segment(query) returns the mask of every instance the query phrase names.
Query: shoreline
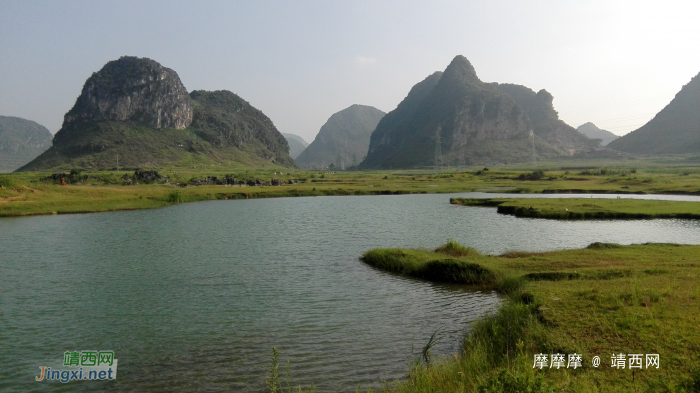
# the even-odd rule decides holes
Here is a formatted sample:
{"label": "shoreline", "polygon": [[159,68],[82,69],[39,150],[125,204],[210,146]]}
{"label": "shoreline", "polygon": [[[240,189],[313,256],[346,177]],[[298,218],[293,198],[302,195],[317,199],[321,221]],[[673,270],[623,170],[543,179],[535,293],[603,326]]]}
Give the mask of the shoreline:
{"label": "shoreline", "polygon": [[[354,190],[332,189],[314,190],[292,190],[278,192],[266,190],[260,190],[256,192],[221,192],[201,194],[196,195],[191,199],[175,202],[168,201],[170,194],[161,200],[149,198],[157,206],[127,206],[115,208],[100,208],[80,210],[58,210],[34,212],[14,212],[8,213],[0,211],[0,218],[12,218],[48,215],[101,213],[123,211],[157,209],[184,203],[220,200],[228,200],[277,198],[329,196],[365,196],[396,195],[443,194],[466,192],[507,193],[503,192],[477,191],[470,190],[466,191],[414,190]],[[659,214],[633,213],[591,214],[578,214],[572,211],[565,217],[554,215],[547,215],[547,211],[526,209],[518,206],[512,206],[506,205],[510,198],[450,198],[450,204],[466,206],[479,206],[496,207],[498,213],[524,218],[575,219],[669,219],[677,218],[690,219],[700,219],[700,213]],[[694,196],[700,193],[666,192],[658,193],[609,191],[603,192],[586,191],[580,193],[569,190],[571,192],[544,192],[516,193],[524,195],[561,194],[574,195],[612,195],[617,194],[626,195],[683,195]],[[171,194],[190,188],[174,188]],[[512,198],[526,200],[532,202],[539,199],[535,198]],[[680,201],[661,201],[679,203],[695,203]],[[5,203],[10,203],[0,200],[0,208]],[[641,200],[622,198],[626,200],[645,201]],[[546,198],[550,203],[554,198]],[[584,201],[591,199],[585,198],[579,198]],[[593,198],[599,201],[603,198]],[[132,205],[140,202],[133,201]],[[566,198],[572,200],[578,198]]]}
{"label": "shoreline", "polygon": [[600,198],[568,198],[562,199],[548,198],[450,198],[450,204],[465,206],[473,206],[496,207],[498,214],[509,215],[522,218],[537,218],[563,220],[597,220],[604,219],[608,220],[621,219],[700,219],[700,203],[687,201],[649,200],[620,198],[616,199]]}
{"label": "shoreline", "polygon": [[[476,192],[512,194],[550,195],[555,194],[682,195],[694,196],[700,195],[700,174],[657,173],[653,167],[649,173],[615,172],[607,176],[578,174],[563,170],[548,171],[545,177],[535,180],[522,180],[528,172],[521,170],[484,169],[476,171],[465,170],[443,173],[416,171],[335,172],[295,170],[286,174],[263,170],[228,173],[175,172],[171,169],[162,169],[162,175],[154,171],[138,172],[121,176],[112,172],[100,172],[63,174],[68,180],[68,184],[61,186],[57,176],[34,172],[0,175],[0,217],[15,217],[56,214],[89,213],[158,208],[180,203],[210,200],[313,196],[388,195]],[[228,180],[238,182],[255,180],[265,184],[270,177],[278,182],[294,184],[256,186],[216,185],[210,182]]]}
{"label": "shoreline", "polygon": [[[693,363],[700,340],[697,330],[698,310],[697,281],[700,277],[700,246],[655,243],[624,245],[605,243],[594,243],[585,248],[547,252],[510,252],[500,255],[485,255],[450,240],[435,250],[395,249],[373,249],[363,254],[362,261],[377,269],[432,282],[458,282],[471,286],[476,276],[486,288],[497,290],[505,300],[495,313],[473,324],[471,334],[462,342],[462,353],[438,362],[414,365],[406,379],[395,382],[386,392],[455,391],[480,391],[489,386],[494,391],[503,391],[504,386],[519,386],[537,391],[655,391],[662,386],[677,390],[700,383],[700,370]],[[658,353],[662,367],[641,369],[633,379],[631,370],[614,367],[610,353]],[[533,356],[540,353],[581,354],[582,361],[579,369],[533,368]],[[592,365],[593,356],[601,356],[600,367]],[[478,269],[488,270],[489,274],[473,275]]]}

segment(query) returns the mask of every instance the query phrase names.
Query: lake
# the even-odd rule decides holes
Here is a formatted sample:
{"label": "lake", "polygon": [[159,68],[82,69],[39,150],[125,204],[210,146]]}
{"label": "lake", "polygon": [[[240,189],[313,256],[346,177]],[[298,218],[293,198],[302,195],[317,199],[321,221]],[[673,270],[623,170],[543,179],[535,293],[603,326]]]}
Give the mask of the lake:
{"label": "lake", "polygon": [[[518,218],[497,214],[495,208],[449,205],[449,197],[522,197],[511,194],[462,193],[389,196],[347,196],[238,200],[191,203],[154,210],[0,219],[0,392],[17,391],[264,391],[274,346],[279,350],[282,375],[289,359],[293,384],[338,390],[373,387],[404,376],[433,332],[444,331],[434,354],[447,355],[458,352],[460,337],[468,331],[469,323],[494,310],[500,301],[494,293],[468,290],[458,286],[432,284],[376,271],[358,260],[364,251],[378,247],[434,248],[451,238],[485,253],[497,254],[511,250],[538,251],[583,247],[595,241],[620,243],[665,242],[700,244],[700,222],[688,220],[601,221],[560,221]],[[41,365],[61,368],[64,351],[113,350],[120,363],[115,381],[34,382]],[[625,196],[700,201],[699,197]],[[559,198],[577,195],[548,195]]]}

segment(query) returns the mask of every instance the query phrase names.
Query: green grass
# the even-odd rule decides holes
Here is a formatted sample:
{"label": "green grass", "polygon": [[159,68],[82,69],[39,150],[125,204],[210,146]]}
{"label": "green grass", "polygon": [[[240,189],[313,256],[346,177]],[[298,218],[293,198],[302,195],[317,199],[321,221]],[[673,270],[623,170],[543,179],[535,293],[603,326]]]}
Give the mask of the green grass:
{"label": "green grass", "polygon": [[415,251],[396,249],[379,249],[366,252],[361,259],[368,264],[377,268],[407,276],[438,282],[488,286],[496,285],[497,273],[478,264],[451,258],[445,258],[441,255],[437,254],[424,253],[420,251]]}
{"label": "green grass", "polygon": [[[697,360],[700,353],[700,284],[700,246],[666,244],[620,245],[596,243],[586,248],[542,253],[514,252],[493,256],[471,253],[467,256],[456,257],[428,250],[379,249],[366,252],[362,260],[380,269],[416,277],[412,272],[420,271],[429,262],[440,258],[478,265],[498,276],[498,280],[512,283],[499,311],[473,325],[471,334],[465,339],[461,353],[434,363],[429,368],[415,363],[406,380],[391,383],[379,390],[387,392],[525,392],[653,392],[693,392],[700,382]],[[612,353],[660,354],[660,369],[620,370],[610,367]],[[583,354],[583,367],[578,369],[533,369],[533,356],[538,353]],[[602,364],[598,369],[591,366],[592,356],[601,356]]]}
{"label": "green grass", "polygon": [[467,206],[496,206],[498,213],[523,217],[557,219],[642,219],[675,218],[700,219],[700,203],[696,202],[628,199],[557,198],[496,198],[492,199],[460,198],[451,198],[449,203]]}
{"label": "green grass", "polygon": [[[287,169],[278,167],[264,168],[252,168],[226,165],[220,162],[206,164],[193,162],[192,168],[174,167],[156,168],[160,174],[170,177],[170,184],[159,183],[122,186],[121,175],[133,173],[133,169],[119,172],[114,171],[82,172],[90,177],[87,181],[62,187],[54,183],[39,180],[51,173],[27,172],[2,175],[0,183],[0,217],[60,213],[93,212],[164,207],[170,204],[204,200],[304,196],[345,195],[385,195],[419,193],[448,193],[476,191],[531,193],[581,192],[614,192],[700,194],[700,174],[696,172],[685,175],[676,173],[677,168],[658,167],[637,169],[633,175],[585,176],[572,174],[581,170],[544,170],[540,180],[518,180],[533,171],[529,168],[502,169],[477,167],[466,170],[453,170],[442,173],[417,170],[392,171],[332,172]],[[186,188],[175,188],[173,183],[187,184],[191,179],[209,176],[223,177],[230,174],[238,180],[261,179],[268,181],[273,178],[285,180],[296,179],[298,184],[270,187],[191,186]],[[179,190],[181,196],[176,203],[170,197],[175,190]]]}

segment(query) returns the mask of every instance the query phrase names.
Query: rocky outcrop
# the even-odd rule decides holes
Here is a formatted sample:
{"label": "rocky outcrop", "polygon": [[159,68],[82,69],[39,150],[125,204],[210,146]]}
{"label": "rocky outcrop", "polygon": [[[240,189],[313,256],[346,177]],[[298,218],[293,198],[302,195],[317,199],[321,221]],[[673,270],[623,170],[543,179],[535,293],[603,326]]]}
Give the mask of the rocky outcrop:
{"label": "rocky outcrop", "polygon": [[673,154],[696,153],[700,152],[700,72],[677,93],[673,100],[642,127],[610,143],[607,147],[613,149],[630,153],[660,155]]}
{"label": "rocky outcrop", "polygon": [[531,89],[522,85],[491,83],[493,87],[506,94],[522,108],[530,120],[533,131],[536,135],[552,146],[570,153],[597,147],[599,143],[589,138],[561,120],[553,105],[554,96],[544,89],[536,93]]}
{"label": "rocky outcrop", "polygon": [[50,147],[53,136],[47,129],[36,122],[16,117],[6,116],[0,116],[0,172],[11,172],[17,169],[31,161]]}
{"label": "rocky outcrop", "polygon": [[184,129],[192,122],[194,105],[188,93],[175,71],[162,65],[152,59],[124,56],[117,60],[108,62],[101,70],[93,74],[85,83],[81,93],[72,109],[65,115],[62,128],[56,136],[58,141],[74,128],[85,122],[106,120],[119,121],[128,121],[132,123],[157,129],[167,128]]}
{"label": "rocky outcrop", "polygon": [[385,116],[384,112],[374,107],[363,105],[353,105],[345,109],[333,114],[321,128],[314,140],[295,160],[300,167],[314,169],[323,169],[331,165],[336,169],[344,170],[359,164],[367,154],[372,133],[381,119]]}
{"label": "rocky outcrop", "polygon": [[364,169],[389,168],[430,167],[448,165],[458,166],[476,164],[520,162],[530,160],[534,144],[537,157],[552,157],[563,154],[539,138],[530,136],[531,123],[525,111],[508,96],[493,86],[480,81],[471,63],[464,56],[457,56],[443,73],[436,72],[412,88],[408,95],[395,110],[389,113],[380,121],[371,137],[367,158],[359,166]]}
{"label": "rocky outcrop", "polygon": [[245,166],[252,167],[284,166],[296,167],[289,154],[289,145],[267,116],[233,93],[226,91],[196,91],[189,95],[174,71],[146,58],[124,57],[108,63],[86,81],[74,107],[65,116],[63,127],[56,135],[51,148],[20,169],[24,171],[79,169],[102,170],[171,166],[177,166],[190,168],[215,165],[220,168]]}

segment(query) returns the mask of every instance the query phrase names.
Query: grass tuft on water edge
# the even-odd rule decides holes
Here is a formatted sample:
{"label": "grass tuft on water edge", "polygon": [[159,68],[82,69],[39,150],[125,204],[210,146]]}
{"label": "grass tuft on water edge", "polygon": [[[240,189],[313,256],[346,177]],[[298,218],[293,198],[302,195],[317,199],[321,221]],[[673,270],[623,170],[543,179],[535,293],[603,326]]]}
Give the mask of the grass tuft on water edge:
{"label": "grass tuft on water edge", "polygon": [[471,256],[481,255],[476,249],[469,247],[464,246],[459,243],[453,239],[448,239],[446,243],[434,250],[435,252],[444,254],[456,257]]}
{"label": "grass tuft on water edge", "polygon": [[[484,257],[473,248],[465,247],[455,241],[450,239],[448,243],[438,248],[439,252],[430,253],[426,250],[376,249],[365,252],[360,259],[366,263],[379,269],[407,276],[436,282],[494,286],[499,278],[497,273],[479,263],[473,263],[463,259],[472,257]],[[462,259],[445,258],[445,254],[452,256],[458,256]]]}

